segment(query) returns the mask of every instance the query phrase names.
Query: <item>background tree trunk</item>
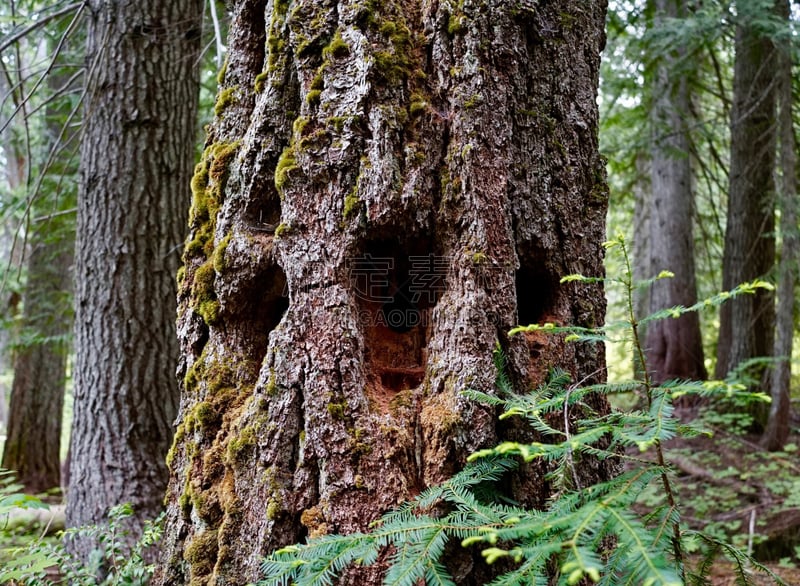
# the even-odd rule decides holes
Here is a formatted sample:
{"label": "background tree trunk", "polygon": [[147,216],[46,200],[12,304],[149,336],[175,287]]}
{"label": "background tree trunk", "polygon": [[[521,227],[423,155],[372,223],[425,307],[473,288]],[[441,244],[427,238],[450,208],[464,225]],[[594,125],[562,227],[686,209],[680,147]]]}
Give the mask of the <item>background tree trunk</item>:
{"label": "background tree trunk", "polygon": [[68,346],[66,338],[71,324],[71,311],[69,307],[72,257],[71,241],[51,243],[46,242],[40,238],[32,245],[27,263],[28,273],[23,306],[24,337],[22,346],[18,348],[14,363],[14,378],[10,402],[7,437],[3,453],[2,467],[16,471],[18,480],[25,485],[26,491],[34,494],[60,486],[60,449]]}
{"label": "background tree trunk", "polygon": [[[72,275],[75,241],[75,222],[72,213],[75,207],[77,166],[74,123],[71,119],[72,101],[64,98],[62,91],[78,89],[68,81],[73,74],[71,63],[79,60],[75,51],[65,51],[72,59],[62,55],[55,73],[47,77],[47,86],[50,93],[43,122],[47,139],[38,152],[38,173],[42,179],[37,193],[29,193],[30,205],[29,214],[42,217],[27,218],[29,252],[26,259],[27,277],[23,294],[22,332],[18,332],[18,343],[14,363],[14,377],[10,402],[8,432],[3,454],[2,468],[16,470],[18,479],[30,493],[37,493],[61,486],[61,440],[67,361],[72,324]],[[56,37],[45,43],[53,53],[65,30],[68,20],[55,29]]]}
{"label": "background tree trunk", "polygon": [[[741,22],[736,27],[733,103],[731,114],[731,145],[730,182],[723,262],[723,289],[728,290],[743,282],[767,275],[772,269],[775,259],[774,215],[774,168],[776,143],[775,112],[776,51],[771,41],[748,22],[747,3],[739,2]],[[754,295],[743,296],[723,305],[720,314],[720,327],[715,376],[721,379],[745,360],[772,356],[774,329],[774,297],[771,292],[762,290]],[[752,373],[759,377],[763,367]]]}
{"label": "background tree trunk", "polygon": [[[561,338],[533,334],[507,337],[515,323],[602,324],[605,303],[600,285],[558,284],[567,273],[600,274],[607,194],[603,159],[597,153],[596,87],[606,4],[574,0],[531,5],[495,0],[482,4],[432,4],[238,0],[229,35],[229,59],[205,153],[193,180],[194,200],[179,296],[182,396],[176,440],[168,460],[172,469],[163,560],[154,584],[242,584],[256,579],[262,555],[309,535],[362,530],[381,513],[458,470],[472,451],[514,431],[497,429],[494,412],[458,396],[464,387],[492,390],[496,374],[491,357],[498,343],[508,356],[510,373],[520,390],[544,380],[552,366],[565,367],[576,379],[601,380],[605,372],[602,346],[566,345]],[[513,480],[513,493],[527,504],[542,504],[551,493],[539,467]],[[466,556],[452,556],[451,569],[461,584],[483,583],[487,573]],[[352,573],[342,584],[379,585],[378,571],[370,569]],[[608,476],[601,463],[585,461],[580,468],[587,484]]]}
{"label": "background tree trunk", "polygon": [[[677,305],[693,305],[697,299],[695,273],[693,228],[694,208],[688,127],[690,93],[684,51],[665,52],[657,59],[652,84],[652,109],[651,178],[652,192],[649,246],[651,277],[663,270],[673,271],[675,277],[655,282],[650,293],[650,313]],[[646,338],[646,358],[653,380],[656,384],[672,379],[705,380],[706,374],[698,313],[689,313],[677,319],[659,320],[648,324]],[[656,0],[655,28],[662,26],[665,19],[686,17],[686,6],[682,0]]]}
{"label": "background tree trunk", "polygon": [[[780,195],[782,249],[779,266],[778,299],[776,322],[776,336],[774,354],[778,359],[770,378],[772,399],[766,428],[762,440],[762,445],[771,450],[782,449],[788,438],[790,430],[789,421],[791,409],[790,391],[793,337],[795,325],[795,288],[800,258],[800,243],[798,239],[797,208],[797,164],[796,145],[792,113],[792,58],[788,50],[780,49],[778,56],[778,82],[777,99],[779,107],[777,120],[780,140],[780,164],[782,181]],[[789,19],[789,5],[787,1],[779,0],[777,5],[783,18]]]}
{"label": "background tree trunk", "polygon": [[[168,472],[163,460],[170,443],[178,396],[173,370],[178,352],[174,327],[176,271],[179,261],[177,249],[184,235],[182,212],[186,202],[183,195],[191,173],[198,91],[198,58],[202,8],[200,0],[148,0],[90,1],[87,46],[88,79],[84,115],[77,236],[75,397],[67,517],[69,526],[103,522],[111,505],[131,502],[141,519],[152,518],[160,511]],[[85,554],[88,543],[75,546]]]}

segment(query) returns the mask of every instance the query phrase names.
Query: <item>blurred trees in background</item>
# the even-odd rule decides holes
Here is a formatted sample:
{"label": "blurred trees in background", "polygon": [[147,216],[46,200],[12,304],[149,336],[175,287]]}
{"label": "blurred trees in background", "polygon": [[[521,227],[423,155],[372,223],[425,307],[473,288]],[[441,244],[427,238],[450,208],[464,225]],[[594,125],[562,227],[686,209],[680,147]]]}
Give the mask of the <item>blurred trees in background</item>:
{"label": "blurred trees in background", "polygon": [[[649,278],[666,269],[677,275],[665,284],[655,284],[649,311],[677,304],[689,305],[698,293],[703,297],[759,276],[773,282],[797,269],[791,245],[797,230],[796,220],[784,222],[776,232],[776,217],[790,210],[796,196],[796,171],[791,167],[776,165],[779,132],[782,144],[793,138],[796,126],[789,103],[783,106],[784,118],[779,124],[775,98],[780,79],[779,54],[783,69],[791,70],[797,60],[797,9],[772,0],[685,2],[651,1],[612,1],[601,91],[602,149],[609,159],[611,194],[610,231],[634,225],[639,278]],[[774,366],[790,367],[791,346],[784,341],[776,348],[775,295],[768,291],[724,305],[719,316],[703,315],[702,332],[703,349],[698,349],[696,334],[681,338],[677,322],[663,339],[648,331],[648,358],[654,366],[671,353],[685,371],[653,372],[657,379],[702,376],[705,370],[722,379],[735,372],[768,394],[774,380],[788,393],[787,372],[773,380]],[[779,292],[785,302],[780,325],[794,329],[794,282],[786,282]],[[683,200],[660,198],[665,185],[682,186]],[[763,429],[767,423],[764,411],[755,413],[754,429]],[[797,85],[787,84],[786,99],[796,104]],[[671,288],[674,296],[658,298],[660,288]],[[784,245],[783,265],[775,250]],[[704,355],[704,369],[692,359]],[[636,207],[635,223],[627,221]]]}

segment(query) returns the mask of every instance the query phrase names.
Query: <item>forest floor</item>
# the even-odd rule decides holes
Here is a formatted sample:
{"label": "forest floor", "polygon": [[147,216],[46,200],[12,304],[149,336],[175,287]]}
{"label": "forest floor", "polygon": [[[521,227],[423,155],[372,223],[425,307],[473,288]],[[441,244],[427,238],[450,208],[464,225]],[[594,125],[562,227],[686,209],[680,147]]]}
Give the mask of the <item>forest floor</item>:
{"label": "forest floor", "polygon": [[[693,438],[677,438],[666,444],[666,460],[673,465],[682,520],[692,529],[700,530],[752,553],[753,557],[778,575],[789,585],[800,586],[800,429],[796,428],[782,452],[768,452],[758,444],[759,436],[748,433],[743,427],[749,423],[746,418],[709,409],[702,409],[681,418],[688,419],[695,415],[694,424],[711,433]],[[721,560],[715,562],[711,574],[711,583],[720,586],[736,585],[734,564]],[[654,506],[663,501],[663,488],[654,486],[640,499],[644,506]],[[752,584],[770,584],[775,583],[764,574],[752,573]],[[691,563],[699,564],[700,558],[690,553]]]}

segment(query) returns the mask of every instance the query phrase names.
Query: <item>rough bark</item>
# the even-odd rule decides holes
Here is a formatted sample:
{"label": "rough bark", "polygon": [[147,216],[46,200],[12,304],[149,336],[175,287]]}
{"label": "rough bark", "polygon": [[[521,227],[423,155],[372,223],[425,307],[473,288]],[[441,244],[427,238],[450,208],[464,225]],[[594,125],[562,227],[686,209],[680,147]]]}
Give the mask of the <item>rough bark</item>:
{"label": "rough bark", "polygon": [[[651,184],[652,190],[649,251],[651,268],[656,274],[663,270],[672,271],[674,277],[657,281],[651,289],[649,313],[677,305],[691,306],[697,301],[695,270],[693,229],[694,209],[688,123],[690,99],[687,72],[680,70],[686,58],[685,52],[679,49],[662,54],[657,60],[652,85],[652,100]],[[646,361],[654,382],[658,384],[671,379],[705,380],[706,374],[698,313],[688,313],[677,319],[659,320],[648,324],[646,339]],[[658,27],[664,19],[685,17],[686,7],[683,0],[657,0],[654,26]]]}
{"label": "rough bark", "polygon": [[[257,579],[261,557],[279,546],[323,533],[362,530],[382,512],[457,471],[471,451],[499,439],[493,411],[458,396],[463,388],[493,389],[493,349],[500,343],[519,388],[541,381],[552,366],[561,365],[579,379],[601,380],[604,369],[603,350],[536,335],[508,337],[507,331],[518,322],[600,325],[605,306],[600,286],[559,285],[559,278],[567,273],[600,274],[607,193],[603,161],[597,151],[596,89],[605,3],[571,0],[543,3],[441,3],[241,0],[234,3],[227,67],[205,153],[193,179],[194,200],[179,294],[182,394],[176,439],[168,459],[171,469],[164,553],[154,584],[241,584]],[[550,495],[541,467],[515,479],[514,491],[525,503],[540,504]],[[480,583],[485,574],[467,556],[451,561],[459,584]],[[381,583],[376,570],[354,572],[341,583],[365,586]],[[587,484],[608,475],[599,462],[582,467]]]}
{"label": "rough bark", "polygon": [[[108,2],[90,1],[87,46],[88,72],[81,153],[76,265],[75,394],[67,516],[70,527],[103,521],[111,505],[132,502],[140,520],[159,513],[168,474],[164,461],[172,436],[171,424],[177,409],[178,395],[174,374],[178,351],[174,326],[176,285],[174,277],[179,263],[178,247],[185,235],[181,212],[186,206],[185,190],[191,174],[199,81],[197,69],[202,8],[200,0],[137,0]],[[84,553],[91,543],[75,546]]]}
{"label": "rough bark", "polygon": [[[774,214],[774,168],[776,141],[775,118],[775,51],[772,42],[744,20],[736,26],[734,81],[730,128],[731,134],[730,184],[723,258],[723,289],[728,290],[743,282],[766,276],[773,266],[775,259]],[[747,359],[772,356],[774,329],[774,295],[762,289],[758,294],[743,296],[722,306],[715,376],[720,379]]]}
{"label": "rough bark", "polygon": [[[795,318],[795,287],[800,259],[800,242],[798,238],[797,209],[797,158],[792,111],[792,58],[787,49],[781,49],[778,56],[778,86],[777,91],[781,178],[780,201],[781,216],[780,227],[782,242],[777,293],[778,301],[776,313],[776,334],[774,354],[778,359],[770,376],[772,398],[766,427],[761,441],[763,446],[771,450],[781,450],[789,437],[791,404],[790,396],[791,382],[791,363]],[[783,18],[789,19],[789,2],[780,0],[776,3]]]}

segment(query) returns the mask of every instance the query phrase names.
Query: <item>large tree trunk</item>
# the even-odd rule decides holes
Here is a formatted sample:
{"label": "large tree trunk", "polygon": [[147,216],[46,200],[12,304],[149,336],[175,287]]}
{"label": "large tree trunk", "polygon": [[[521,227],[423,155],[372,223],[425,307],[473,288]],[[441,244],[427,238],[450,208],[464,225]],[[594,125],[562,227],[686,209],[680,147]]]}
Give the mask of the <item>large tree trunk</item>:
{"label": "large tree trunk", "polygon": [[170,444],[178,397],[174,374],[178,351],[175,332],[175,274],[180,260],[177,249],[185,234],[181,211],[186,207],[185,189],[191,173],[199,81],[197,69],[202,9],[201,0],[133,0],[110,2],[91,0],[87,48],[88,77],[84,117],[77,236],[75,401],[67,514],[69,526],[103,522],[111,505],[132,502],[140,518],[154,517],[161,508],[168,473],[163,459]]}
{"label": "large tree trunk", "polygon": [[[775,259],[774,212],[774,166],[776,141],[775,118],[775,48],[769,39],[748,23],[747,3],[740,2],[740,21],[736,30],[733,102],[731,117],[731,142],[730,185],[723,262],[723,289],[728,290],[743,282],[764,276],[772,269]],[[722,306],[715,376],[721,378],[744,361],[757,357],[772,356],[774,329],[774,298],[770,291],[761,290],[754,295],[742,296]]]}
{"label": "large tree trunk", "polygon": [[[798,238],[797,209],[797,164],[796,145],[792,112],[793,97],[792,90],[792,58],[790,52],[785,48],[780,51],[778,58],[779,63],[777,100],[779,107],[778,123],[780,143],[780,163],[782,180],[780,194],[782,250],[779,267],[778,298],[774,355],[779,359],[771,375],[771,402],[767,424],[761,444],[769,450],[781,450],[789,437],[791,403],[790,399],[793,338],[795,326],[795,289],[800,259],[800,242]],[[788,1],[778,0],[781,16],[788,20],[790,14]]]}
{"label": "large tree trunk", "polygon": [[[651,180],[652,190],[649,249],[651,271],[670,270],[675,277],[656,282],[650,293],[650,313],[677,305],[691,306],[697,301],[695,271],[693,229],[694,207],[688,128],[689,104],[690,98],[687,73],[678,67],[686,58],[682,51],[662,54],[656,64],[652,86],[652,106]],[[648,324],[646,339],[646,358],[653,381],[659,383],[672,379],[706,379],[706,374],[698,313],[692,312],[677,319],[659,320]],[[657,0],[654,27],[662,25],[664,19],[686,17],[686,8],[683,0]]]}
{"label": "large tree trunk", "polygon": [[[517,322],[601,325],[605,306],[601,286],[559,285],[559,277],[569,273],[600,274],[607,194],[603,161],[598,154],[595,98],[605,3],[569,0],[546,3],[423,4],[304,0],[295,3],[238,0],[229,37],[229,60],[204,156],[193,181],[194,201],[179,297],[182,396],[176,440],[169,457],[168,522],[156,584],[242,584],[256,579],[262,555],[309,535],[362,530],[381,513],[458,470],[472,451],[499,439],[493,411],[458,396],[462,388],[492,389],[496,373],[491,358],[497,343],[505,350],[518,389],[543,380],[551,367],[562,366],[579,379],[601,380],[605,368],[601,346],[566,345],[560,337],[506,335]],[[540,468],[516,480],[516,495],[528,504],[543,504],[550,491]],[[462,584],[480,583],[482,574],[465,557],[453,571]],[[375,572],[362,571],[342,582],[367,586],[381,583]],[[607,476],[600,464],[588,462],[582,469],[585,484]]]}

